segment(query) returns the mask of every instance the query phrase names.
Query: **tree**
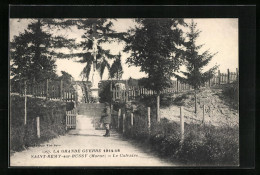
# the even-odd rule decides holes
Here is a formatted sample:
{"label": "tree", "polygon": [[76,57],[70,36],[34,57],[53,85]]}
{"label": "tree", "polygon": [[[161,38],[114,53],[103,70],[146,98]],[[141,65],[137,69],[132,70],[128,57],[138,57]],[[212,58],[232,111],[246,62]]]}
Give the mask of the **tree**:
{"label": "tree", "polygon": [[[86,32],[81,36],[83,40],[84,39],[81,43],[77,45],[76,49],[82,49],[83,51],[79,53],[65,54],[60,54],[59,57],[62,58],[71,58],[78,57],[82,59],[76,61],[87,65],[83,69],[81,73],[83,83],[86,96],[85,101],[89,102],[88,96],[89,88],[84,81],[86,79],[87,83],[89,80],[90,71],[96,68],[102,80],[102,77],[105,69],[110,69],[109,60],[115,58],[115,55],[111,54],[110,50],[102,48],[102,44],[106,43],[110,43],[116,41],[120,42],[122,37],[123,37],[124,33],[116,33],[112,28],[113,24],[112,19],[100,18],[90,18],[88,19],[84,19],[68,20],[62,24],[69,26],[75,26],[79,29],[83,30]],[[96,49],[96,60],[93,53],[93,52],[94,49]],[[97,42],[94,44],[94,37]],[[97,48],[96,48],[95,44],[97,44]]]}
{"label": "tree", "polygon": [[122,78],[123,70],[121,60],[121,53],[119,53],[116,57],[116,58],[111,66],[111,68],[109,70],[110,78],[113,79],[111,78],[116,78],[116,80],[120,80]]}
{"label": "tree", "polygon": [[[84,51],[80,53],[68,54],[64,54],[60,55],[61,57],[66,58],[80,57],[82,59],[76,62],[85,63],[83,64],[87,63],[82,72],[82,74],[87,80],[88,82],[90,73],[94,66],[95,67],[96,67],[99,72],[101,78],[101,80],[103,75],[105,68],[109,69],[110,67],[109,63],[108,62],[109,59],[112,59],[116,56],[112,54],[111,55],[110,50],[102,48],[102,43],[110,43],[114,41],[121,41],[120,39],[125,34],[123,33],[116,33],[113,29],[112,31],[113,22],[112,24],[112,19],[102,18],[89,18],[91,19],[68,20],[67,23],[69,25],[76,25],[78,29],[82,29],[86,32],[81,36],[84,41],[77,45],[77,48],[80,48]],[[93,39],[94,37],[97,41],[97,49],[96,60],[93,55],[93,51],[94,43]]]}
{"label": "tree", "polygon": [[131,52],[131,54],[127,61],[130,65],[140,66],[141,70],[142,71],[148,74],[148,81],[145,87],[157,91],[157,121],[161,120],[160,119],[159,110],[160,92],[171,85],[171,79],[174,71],[178,70],[182,62],[181,57],[182,50],[180,47],[184,40],[182,37],[182,31],[179,27],[179,25],[185,25],[184,19],[135,19],[138,25],[133,29],[129,29],[128,36],[125,38],[126,46],[123,51]]}
{"label": "tree", "polygon": [[85,81],[86,76],[84,72],[82,70],[81,74],[82,80],[82,88],[81,86],[84,95],[84,99],[85,103],[89,103],[90,102],[89,97],[89,92],[90,90],[88,85],[88,81],[89,80]]}
{"label": "tree", "polygon": [[187,34],[188,41],[185,43],[186,51],[184,52],[185,62],[186,67],[187,71],[181,71],[182,75],[182,76],[175,74],[176,77],[182,82],[187,83],[193,87],[195,91],[195,113],[197,112],[196,101],[196,95],[197,91],[201,86],[202,85],[213,77],[215,71],[218,67],[219,66],[215,66],[206,71],[203,72],[203,68],[208,65],[208,64],[217,53],[211,54],[208,49],[207,51],[206,51],[199,55],[199,51],[203,45],[196,45],[196,40],[201,32],[201,31],[197,30],[197,25],[192,19],[192,22],[188,25],[190,30]]}
{"label": "tree", "polygon": [[65,71],[61,71],[62,75],[58,78],[63,81],[63,86],[66,87],[70,86],[72,83],[73,78],[72,75]]}
{"label": "tree", "polygon": [[30,80],[41,81],[45,79],[57,78],[55,71],[56,66],[55,63],[55,57],[58,53],[53,50],[55,48],[72,47],[73,39],[68,40],[61,36],[55,36],[51,34],[43,29],[45,27],[49,28],[52,26],[58,25],[58,23],[51,19],[33,19],[25,31],[18,36],[15,36],[13,40],[10,45],[10,49],[11,71],[11,75],[14,80]]}

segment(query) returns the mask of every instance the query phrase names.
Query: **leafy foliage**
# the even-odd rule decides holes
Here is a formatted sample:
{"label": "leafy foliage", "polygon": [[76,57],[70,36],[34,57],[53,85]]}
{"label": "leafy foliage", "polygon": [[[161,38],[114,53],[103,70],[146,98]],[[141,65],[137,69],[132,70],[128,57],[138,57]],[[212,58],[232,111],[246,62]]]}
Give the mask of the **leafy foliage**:
{"label": "leafy foliage", "polygon": [[74,102],[66,102],[66,111],[70,111],[73,110],[75,106]]}
{"label": "leafy foliage", "polygon": [[111,78],[116,78],[116,80],[120,80],[122,78],[123,70],[121,60],[121,55],[119,52],[119,54],[114,61],[109,71],[110,77]]}
{"label": "leafy foliage", "polygon": [[[66,132],[65,128],[66,126],[66,115],[65,110],[66,106],[65,103],[58,101],[47,101],[43,99],[35,98],[28,98],[27,105],[27,123],[28,124],[24,125],[24,98],[13,94],[10,98],[10,105],[11,103],[10,110],[10,149],[13,151],[20,151],[30,146],[38,145],[56,137],[60,135],[64,135]],[[40,117],[41,131],[41,138],[39,139],[37,138],[36,123],[36,117],[38,116]]]}
{"label": "leafy foliage", "polygon": [[[65,24],[69,26],[72,25],[76,25],[78,29],[82,29],[86,32],[81,36],[84,41],[77,45],[77,48],[83,48],[83,53],[65,54],[58,55],[62,58],[68,58],[79,57],[82,59],[77,62],[83,63],[87,63],[82,72],[81,75],[87,79],[88,82],[89,78],[90,72],[93,68],[92,66],[96,67],[100,74],[101,80],[103,75],[105,68],[110,69],[110,66],[108,62],[109,59],[112,59],[116,56],[112,54],[111,55],[110,50],[102,48],[102,43],[110,43],[116,41],[121,41],[120,39],[125,34],[121,33],[117,33],[112,29],[113,25],[112,19],[102,18],[90,18],[86,19],[67,20]],[[93,38],[97,39],[97,49],[96,60],[92,53],[93,46]]]}
{"label": "leafy foliage", "polygon": [[170,79],[174,71],[178,70],[182,62],[181,55],[183,51],[180,47],[183,44],[184,40],[182,36],[183,32],[179,27],[179,25],[185,25],[183,19],[159,19],[161,20],[145,18],[147,19],[140,18],[142,19],[135,19],[138,25],[133,29],[129,30],[128,34],[125,39],[126,43],[126,48],[125,46],[124,51],[132,53],[127,60],[128,63],[136,66],[140,66],[142,71],[148,74],[148,79],[146,87],[153,90],[160,91],[167,87],[171,85]]}
{"label": "leafy foliage", "polygon": [[202,68],[206,66],[216,54],[211,54],[208,50],[204,52],[201,54],[199,54],[199,49],[203,46],[201,45],[196,45],[195,43],[197,38],[199,37],[200,31],[196,29],[197,25],[192,19],[192,21],[190,25],[189,23],[189,27],[190,31],[187,34],[188,40],[189,41],[185,43],[186,50],[187,51],[183,52],[185,57],[186,62],[185,63],[187,70],[187,72],[183,71],[181,71],[184,76],[180,76],[176,74],[174,75],[181,81],[189,84],[195,89],[199,89],[200,86],[213,77],[214,73],[214,72],[218,67],[219,66],[215,66],[209,69],[208,71],[202,72]]}
{"label": "leafy foliage", "polygon": [[56,48],[68,47],[68,48],[72,47],[73,39],[68,40],[61,36],[55,36],[44,30],[44,28],[49,27],[54,25],[58,25],[58,22],[55,22],[55,20],[47,19],[36,19],[31,22],[28,27],[24,32],[19,34],[19,36],[15,36],[13,40],[10,44],[11,75],[14,80],[31,80],[40,81],[46,79],[57,78],[57,75],[55,73],[55,69],[56,67],[54,57],[58,55],[53,49]]}
{"label": "leafy foliage", "polygon": [[134,112],[134,126],[130,127],[130,112],[126,113],[126,131],[124,136],[138,141],[144,144],[149,144],[149,148],[150,148],[160,154],[160,156],[168,158],[174,162],[178,162],[187,165],[212,165],[216,166],[223,165],[228,166],[226,165],[234,166],[239,164],[239,128],[226,126],[219,127],[204,125],[200,125],[192,123],[185,123],[185,139],[182,145],[181,143],[180,132],[180,127],[179,123],[170,121],[165,118],[161,119],[161,122],[156,122],[155,117],[155,108],[151,108],[151,122],[150,135],[147,126],[147,111],[146,102],[144,103],[139,103],[136,112]]}
{"label": "leafy foliage", "polygon": [[226,101],[228,98],[229,103],[233,109],[238,110],[239,102],[239,85],[238,81],[234,81],[236,82],[233,82],[226,87],[224,87],[223,92],[222,92],[225,97],[227,97]]}
{"label": "leafy foliage", "polygon": [[100,102],[103,103],[107,102],[110,103],[112,98],[112,95],[110,89],[110,83],[113,83],[109,81],[102,81],[102,82],[99,87],[100,89],[99,95],[100,99]]}
{"label": "leafy foliage", "polygon": [[73,78],[72,75],[65,71],[61,71],[62,74],[58,79],[63,81],[63,86],[66,87],[70,86],[72,82]]}

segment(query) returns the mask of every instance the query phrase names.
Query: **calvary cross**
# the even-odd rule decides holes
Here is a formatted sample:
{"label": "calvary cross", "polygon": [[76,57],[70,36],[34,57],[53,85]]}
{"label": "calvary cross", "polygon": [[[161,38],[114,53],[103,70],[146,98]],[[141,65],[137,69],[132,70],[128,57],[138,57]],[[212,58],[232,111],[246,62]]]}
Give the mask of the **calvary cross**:
{"label": "calvary cross", "polygon": [[93,31],[93,32],[89,37],[89,39],[93,41],[92,52],[93,57],[94,55],[94,61],[93,68],[95,72],[96,69],[96,65],[97,61],[96,56],[98,51],[97,46],[98,46],[98,42],[101,38],[98,34],[96,28],[96,24],[94,23],[92,27]]}

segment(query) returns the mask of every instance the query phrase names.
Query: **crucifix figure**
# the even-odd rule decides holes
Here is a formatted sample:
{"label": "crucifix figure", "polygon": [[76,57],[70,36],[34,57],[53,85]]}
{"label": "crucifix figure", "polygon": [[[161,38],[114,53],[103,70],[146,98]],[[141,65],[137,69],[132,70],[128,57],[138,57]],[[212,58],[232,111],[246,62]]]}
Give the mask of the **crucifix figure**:
{"label": "crucifix figure", "polygon": [[101,38],[100,39],[96,39],[94,36],[92,39],[89,39],[93,41],[92,52],[93,57],[94,55],[94,62],[93,66],[94,64],[93,71],[97,70],[96,69],[96,65],[97,61],[96,57],[98,52],[97,45],[98,47],[98,42]]}
{"label": "crucifix figure", "polygon": [[96,30],[96,24],[93,24],[93,32],[90,36],[89,39],[93,41],[92,49],[91,51],[94,58],[93,65],[92,83],[92,87],[91,89],[93,90],[92,93],[94,97],[98,97],[98,89],[99,75],[97,71],[96,72],[97,57],[96,59],[98,52],[98,42],[101,38],[102,39],[98,34]]}

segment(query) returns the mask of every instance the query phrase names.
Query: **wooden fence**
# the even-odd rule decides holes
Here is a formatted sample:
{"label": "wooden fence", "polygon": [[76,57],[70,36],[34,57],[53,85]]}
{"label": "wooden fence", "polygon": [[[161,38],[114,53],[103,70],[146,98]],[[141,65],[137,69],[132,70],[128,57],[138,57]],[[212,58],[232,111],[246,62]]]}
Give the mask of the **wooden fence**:
{"label": "wooden fence", "polygon": [[77,110],[75,107],[74,109],[70,111],[66,111],[66,130],[69,129],[76,129],[76,122]]}
{"label": "wooden fence", "polygon": [[[76,108],[77,100],[77,93],[72,86],[73,85],[66,85],[66,87],[63,86],[63,80],[59,81],[47,80],[46,81],[39,83],[35,83],[26,81],[22,82],[19,82],[19,83],[17,87],[19,88],[14,90],[10,89],[12,93],[19,93],[19,94],[24,96],[25,98],[25,102],[24,125],[28,124],[27,123],[27,96],[32,96],[36,98],[45,98],[49,100],[58,100],[67,102],[68,101],[74,101],[75,103],[75,107],[74,109],[70,111],[66,111],[66,130],[69,129],[75,129],[76,127],[77,106]],[[40,120],[38,116],[37,119],[37,137],[40,138]]]}
{"label": "wooden fence", "polygon": [[[117,116],[116,114],[111,114],[115,123],[114,125],[118,132],[120,132],[124,134],[125,132],[130,130],[131,132],[131,134],[133,134],[133,130],[131,129],[138,123],[138,119],[137,121],[133,111],[130,112],[130,114],[125,112],[124,113],[120,112],[123,110],[119,109],[117,112]],[[197,114],[194,113],[194,115],[196,115],[196,117],[190,117],[184,116],[184,107],[182,106],[179,107],[179,122],[177,120],[177,123],[179,123],[180,137],[182,143],[183,142],[185,138],[185,123],[192,123],[194,122],[196,124],[205,125],[205,114],[206,116],[205,109],[205,105],[203,105],[202,110],[203,111],[202,113],[201,120],[199,119],[194,119],[198,117],[197,116]],[[145,123],[146,127],[144,126],[141,127],[147,128],[148,138],[151,132],[151,108],[149,107],[147,107],[147,111],[146,116],[142,116],[143,119],[145,119]],[[209,124],[210,126],[210,123],[206,123]],[[189,120],[191,121],[186,121]]]}
{"label": "wooden fence", "polygon": [[[70,111],[66,111],[66,130],[71,129],[76,129],[76,122],[77,110],[75,107],[74,109]],[[36,118],[36,126],[37,138],[39,139],[41,137],[40,130],[41,126],[40,128],[40,118],[38,115]]]}
{"label": "wooden fence", "polygon": [[[121,88],[116,87],[112,90],[112,85],[110,89],[112,96],[113,101],[117,100],[121,100],[126,101],[133,99],[140,96],[151,96],[156,94],[156,92],[152,90],[150,90],[140,86],[139,87],[133,86],[128,86],[127,80],[126,82],[126,89],[124,90],[119,89]],[[236,69],[236,72],[230,72],[228,68],[226,73],[221,73],[219,70],[217,75],[212,78],[202,86],[205,87],[210,87],[218,85],[231,83],[237,80],[238,78],[238,69]],[[182,83],[177,79],[178,80],[173,80],[171,88],[167,88],[162,91],[161,94],[176,93],[184,91],[192,90],[192,88],[189,84],[183,83]]]}
{"label": "wooden fence", "polygon": [[22,95],[24,95],[25,89],[26,88],[26,95],[30,95],[36,97],[42,97],[48,99],[55,99],[63,101],[76,101],[77,99],[77,94],[72,85],[64,87],[62,79],[61,81],[51,80],[47,80],[40,83],[30,82],[27,81],[26,83],[26,87],[25,86],[25,82],[19,82],[19,88],[18,93]]}

